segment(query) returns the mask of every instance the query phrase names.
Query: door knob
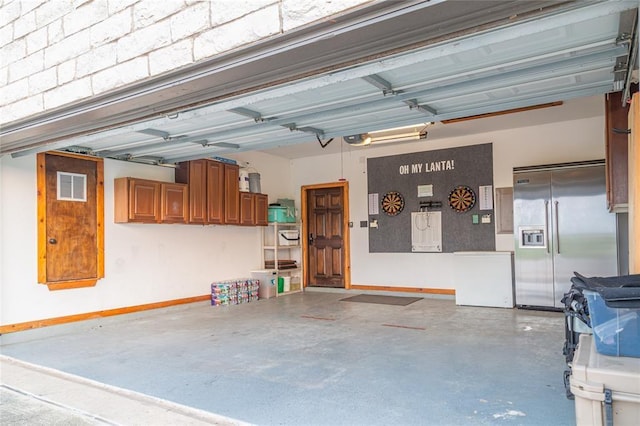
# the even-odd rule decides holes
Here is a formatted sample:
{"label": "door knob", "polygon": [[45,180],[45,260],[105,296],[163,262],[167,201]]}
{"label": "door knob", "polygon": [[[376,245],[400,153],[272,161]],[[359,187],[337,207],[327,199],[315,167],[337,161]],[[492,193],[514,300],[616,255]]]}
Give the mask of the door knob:
{"label": "door knob", "polygon": [[313,233],[310,233],[309,236],[309,245],[313,245],[314,239]]}
{"label": "door knob", "polygon": [[51,238],[47,241],[51,244],[57,244],[57,240],[55,238]]}

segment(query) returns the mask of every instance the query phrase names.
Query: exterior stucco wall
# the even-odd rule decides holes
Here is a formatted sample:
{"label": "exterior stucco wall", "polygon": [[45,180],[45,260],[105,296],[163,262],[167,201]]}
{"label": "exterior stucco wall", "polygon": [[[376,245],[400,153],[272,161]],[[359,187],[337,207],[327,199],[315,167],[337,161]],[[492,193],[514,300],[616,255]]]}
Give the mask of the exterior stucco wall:
{"label": "exterior stucco wall", "polygon": [[370,1],[358,0],[0,0],[0,121],[5,124],[143,80],[286,32]]}

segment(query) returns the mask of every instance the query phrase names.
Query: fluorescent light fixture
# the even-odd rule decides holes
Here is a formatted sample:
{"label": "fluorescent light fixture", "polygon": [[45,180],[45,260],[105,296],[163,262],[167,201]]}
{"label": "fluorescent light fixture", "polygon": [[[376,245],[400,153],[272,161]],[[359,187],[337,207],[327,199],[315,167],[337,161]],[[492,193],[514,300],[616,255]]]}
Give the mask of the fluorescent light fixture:
{"label": "fluorescent light fixture", "polygon": [[372,144],[376,144],[394,142],[404,142],[425,139],[427,138],[427,127],[433,124],[432,122],[427,122],[409,126],[405,126],[387,129],[360,134],[345,136],[343,138],[346,143],[353,146],[366,146]]}

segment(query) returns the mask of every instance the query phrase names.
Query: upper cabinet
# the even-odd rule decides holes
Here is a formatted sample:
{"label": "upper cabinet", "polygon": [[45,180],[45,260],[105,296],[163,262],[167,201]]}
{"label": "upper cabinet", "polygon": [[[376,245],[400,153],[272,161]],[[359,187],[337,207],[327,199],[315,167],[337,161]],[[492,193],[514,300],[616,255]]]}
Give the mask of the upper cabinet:
{"label": "upper cabinet", "polygon": [[161,205],[160,218],[162,223],[187,223],[189,215],[188,209],[189,205],[188,192],[188,187],[186,184],[174,183],[161,183]]}
{"label": "upper cabinet", "polygon": [[[207,159],[202,159],[179,163],[175,171],[175,181],[189,185],[189,223],[200,224],[220,224],[227,223],[225,213],[226,189],[226,168],[239,170],[237,165],[231,165]],[[235,217],[231,223],[238,223],[239,218]],[[235,194],[235,204],[239,199]],[[238,183],[236,177],[236,188]]]}
{"label": "upper cabinet", "polygon": [[240,224],[240,204],[239,181],[239,166],[231,164],[224,164],[224,222],[228,224]]}
{"label": "upper cabinet", "polygon": [[116,223],[138,222],[143,223],[156,223],[160,222],[173,223],[186,223],[187,219],[188,191],[187,185],[127,177],[115,179],[114,186],[114,217]]}
{"label": "upper cabinet", "polygon": [[175,181],[189,185],[189,223],[206,224],[224,224],[249,226],[254,225],[266,226],[267,222],[268,203],[267,196],[263,194],[248,193],[239,191],[239,165],[232,164],[206,159],[178,163],[175,173]]}
{"label": "upper cabinet", "polygon": [[268,226],[268,198],[266,194],[261,194],[255,193],[251,195],[253,195],[255,200],[254,206],[255,212],[255,225],[262,226]]}
{"label": "upper cabinet", "polygon": [[224,193],[225,171],[225,165],[221,162],[206,160],[198,160],[206,162],[206,191],[207,223],[214,224],[220,224],[225,223],[224,208]]}
{"label": "upper cabinet", "polygon": [[607,189],[607,201],[609,210],[613,212],[626,212],[628,208],[628,135],[626,132],[628,128],[628,109],[622,105],[621,98],[621,92],[616,92],[607,94],[605,99],[606,121],[606,167]]}
{"label": "upper cabinet", "polygon": [[240,225],[249,226],[256,224],[256,220],[255,199],[254,194],[247,192],[242,192],[239,194],[240,206]]}

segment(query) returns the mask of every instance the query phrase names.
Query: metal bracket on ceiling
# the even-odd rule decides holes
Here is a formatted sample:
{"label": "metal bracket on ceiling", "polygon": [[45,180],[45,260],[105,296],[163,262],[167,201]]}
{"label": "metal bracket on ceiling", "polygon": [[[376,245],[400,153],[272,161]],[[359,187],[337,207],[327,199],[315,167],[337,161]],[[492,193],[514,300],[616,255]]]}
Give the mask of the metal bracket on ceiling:
{"label": "metal bracket on ceiling", "polygon": [[230,109],[227,111],[231,112],[247,117],[254,119],[255,123],[269,121],[260,115],[262,114],[244,107],[239,107],[237,108]]}
{"label": "metal bracket on ceiling", "polygon": [[209,143],[202,145],[205,147],[210,146],[214,146],[224,148],[239,149],[241,145],[227,142],[216,142],[214,143]]}
{"label": "metal bracket on ceiling", "polygon": [[373,74],[368,76],[362,77],[363,80],[376,87],[382,90],[383,96],[389,95],[397,95],[403,92],[394,90],[390,82],[375,74]]}
{"label": "metal bracket on ceiling", "polygon": [[141,133],[153,136],[161,137],[164,141],[169,142],[178,140],[183,139],[188,137],[187,135],[183,135],[171,136],[168,132],[151,128],[146,129],[138,130],[138,133]]}
{"label": "metal bracket on ceiling", "polygon": [[426,114],[430,116],[433,116],[437,115],[437,110],[427,105],[419,105],[415,99],[411,100],[407,100],[403,102],[408,105],[411,111],[412,110],[416,110]]}
{"label": "metal bracket on ceiling", "polygon": [[321,129],[316,128],[308,126],[301,127],[297,127],[295,123],[289,123],[285,124],[282,124],[281,126],[288,129],[293,132],[294,131],[298,131],[306,133],[314,134],[317,136],[324,136],[325,132]]}

